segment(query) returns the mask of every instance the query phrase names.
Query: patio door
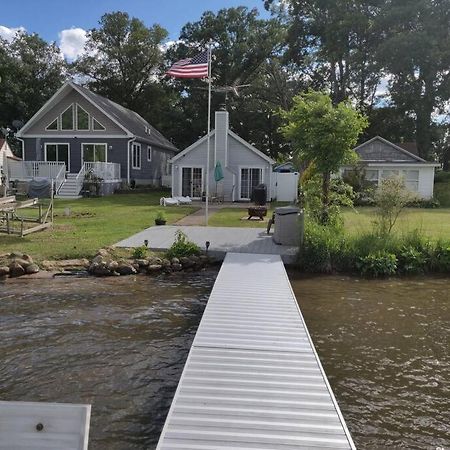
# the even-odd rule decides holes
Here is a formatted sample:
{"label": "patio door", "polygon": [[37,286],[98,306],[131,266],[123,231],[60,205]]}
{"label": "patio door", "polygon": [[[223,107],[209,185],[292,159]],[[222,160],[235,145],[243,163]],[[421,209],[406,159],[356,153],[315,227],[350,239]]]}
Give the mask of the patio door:
{"label": "patio door", "polygon": [[69,144],[45,143],[45,161],[52,162],[61,162],[65,163],[66,171],[70,171],[70,155]]}
{"label": "patio door", "polygon": [[240,200],[250,200],[252,194],[253,188],[262,182],[262,168],[241,168],[240,173]]}
{"label": "patio door", "polygon": [[182,196],[188,196],[192,198],[201,198],[203,189],[203,167],[182,167]]}
{"label": "patio door", "polygon": [[82,144],[82,163],[87,162],[107,162],[107,144]]}

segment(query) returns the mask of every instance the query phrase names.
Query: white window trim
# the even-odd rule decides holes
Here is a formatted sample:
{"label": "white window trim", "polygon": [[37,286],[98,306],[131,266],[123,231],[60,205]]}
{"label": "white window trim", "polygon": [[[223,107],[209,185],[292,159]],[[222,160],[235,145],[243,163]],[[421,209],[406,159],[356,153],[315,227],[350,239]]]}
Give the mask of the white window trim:
{"label": "white window trim", "polygon": [[64,142],[46,142],[44,145],[44,159],[46,163],[47,161],[47,146],[50,145],[57,145],[55,146],[62,145],[66,145],[68,148],[68,163],[67,172],[70,173],[70,167],[71,159],[70,154],[71,152],[70,143]]}
{"label": "white window trim", "polygon": [[[63,111],[62,111],[60,115],[59,128],[62,131],[75,131],[75,129],[74,127],[76,118],[75,115],[75,110],[73,102],[70,106]],[[63,122],[62,116],[67,110],[72,109],[72,128],[62,128]]]}
{"label": "white window trim", "polygon": [[103,142],[98,143],[100,142],[95,143],[91,142],[85,142],[81,143],[81,166],[83,166],[84,162],[84,146],[89,145],[104,145],[105,147],[105,157],[106,161],[104,162],[108,162],[108,144]]}
{"label": "white window trim", "polygon": [[[106,131],[106,127],[97,119],[95,117],[91,116],[91,120],[92,122],[91,127],[92,131]],[[95,121],[102,127],[104,127],[101,129],[95,129],[94,125],[94,121]]]}
{"label": "white window trim", "polygon": [[239,173],[238,180],[238,189],[237,194],[238,192],[238,200],[250,201],[250,198],[247,198],[241,197],[241,186],[242,170],[240,169],[257,169],[261,170],[261,178],[260,183],[264,183],[265,181],[265,167],[263,166],[248,165],[244,165],[242,166],[238,166],[238,175]]}
{"label": "white window trim", "polygon": [[[148,145],[147,148],[147,161],[150,162],[152,161],[153,157],[153,150],[152,146]],[[149,150],[150,152],[150,159],[149,156]]]}
{"label": "white window trim", "polygon": [[[139,143],[134,143],[132,144],[131,159],[131,165],[132,169],[137,170],[141,170],[142,162],[141,144]],[[134,154],[135,148],[138,148],[139,150],[140,158],[139,156],[139,161],[140,165],[139,166],[135,166],[134,163]]]}
{"label": "white window trim", "polygon": [[[90,131],[91,129],[91,116],[89,112],[85,110],[82,106],[77,103],[75,103],[75,122],[76,130],[79,131]],[[78,108],[82,109],[88,116],[88,128],[84,129],[79,129],[78,124]]]}
{"label": "white window trim", "polygon": [[[201,192],[202,194],[205,190],[205,166],[201,165],[182,165],[184,166],[179,166],[179,196],[182,196],[182,179],[183,169],[185,168],[189,168],[193,169],[196,168],[200,168],[202,171],[201,188]],[[192,197],[192,199],[201,199],[201,197]]]}
{"label": "white window trim", "polygon": [[[59,116],[58,116],[48,124],[45,129],[47,131],[54,132],[59,131]],[[49,129],[48,127],[55,122],[56,120],[57,125],[56,129]]]}

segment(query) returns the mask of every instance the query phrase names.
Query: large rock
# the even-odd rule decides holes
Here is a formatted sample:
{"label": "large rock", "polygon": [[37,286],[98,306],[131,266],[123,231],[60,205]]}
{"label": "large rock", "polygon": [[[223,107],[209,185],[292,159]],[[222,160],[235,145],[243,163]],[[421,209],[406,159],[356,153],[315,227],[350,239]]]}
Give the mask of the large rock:
{"label": "large rock", "polygon": [[161,270],[162,269],[162,265],[160,264],[150,264],[148,267],[148,272],[151,273],[157,272]]}
{"label": "large rock", "polygon": [[28,265],[25,270],[27,274],[34,274],[39,272],[39,266],[36,264],[32,263]]}
{"label": "large rock", "polygon": [[10,271],[8,266],[0,266],[0,277],[8,276]]}
{"label": "large rock", "polygon": [[100,264],[98,265],[96,265],[92,273],[97,276],[111,276],[114,274],[106,265]]}
{"label": "large rock", "polygon": [[118,264],[118,268],[117,266],[116,272],[120,274],[121,275],[129,275],[136,274],[137,272],[135,268],[129,263],[125,261],[119,261]]}
{"label": "large rock", "polygon": [[117,261],[111,260],[106,263],[107,264],[107,268],[111,271],[115,271],[117,270],[119,265]]}
{"label": "large rock", "polygon": [[25,269],[30,265],[32,264],[32,260],[31,262],[25,259],[21,258],[14,258],[12,261],[12,263],[16,263],[19,264]]}
{"label": "large rock", "polygon": [[178,259],[180,259],[180,264],[184,267],[182,268],[187,268],[192,267],[193,263],[190,259],[191,258],[186,257],[182,257]]}
{"label": "large rock", "polygon": [[171,267],[173,271],[180,271],[184,268],[183,267],[181,264],[177,263],[172,263]]}
{"label": "large rock", "polygon": [[180,264],[180,260],[177,258],[175,257],[171,259],[171,263],[174,264]]}
{"label": "large rock", "polygon": [[18,263],[14,261],[9,266],[9,272],[11,277],[19,277],[25,274],[25,269]]}
{"label": "large rock", "polygon": [[148,267],[149,263],[150,262],[146,259],[136,259],[135,262],[139,267],[144,267],[144,268]]}
{"label": "large rock", "polygon": [[99,249],[97,253],[96,252],[96,256],[100,256],[105,257],[109,256],[109,254],[108,250],[104,249]]}
{"label": "large rock", "polygon": [[105,256],[101,255],[96,255],[92,260],[91,262],[94,263],[101,263],[105,261]]}

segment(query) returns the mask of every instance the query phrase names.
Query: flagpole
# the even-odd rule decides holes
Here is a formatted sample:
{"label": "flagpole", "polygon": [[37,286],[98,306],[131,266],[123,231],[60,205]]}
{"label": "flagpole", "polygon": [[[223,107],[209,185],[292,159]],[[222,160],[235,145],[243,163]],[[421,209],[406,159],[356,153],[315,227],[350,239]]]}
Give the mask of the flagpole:
{"label": "flagpole", "polygon": [[210,40],[208,44],[208,108],[207,131],[207,163],[206,172],[206,193],[205,216],[205,223],[208,227],[209,202],[209,186],[210,156],[210,139],[211,117],[211,85],[212,81],[211,76],[211,59],[212,41]]}

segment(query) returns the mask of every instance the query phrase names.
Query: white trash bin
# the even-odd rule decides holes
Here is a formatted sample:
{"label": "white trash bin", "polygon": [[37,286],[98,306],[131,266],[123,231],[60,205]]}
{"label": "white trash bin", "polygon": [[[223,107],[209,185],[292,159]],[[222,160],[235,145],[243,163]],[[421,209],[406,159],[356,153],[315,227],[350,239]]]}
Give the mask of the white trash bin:
{"label": "white trash bin", "polygon": [[274,212],[275,216],[273,240],[277,245],[298,246],[299,244],[300,231],[299,224],[299,208],[290,206],[276,208]]}

